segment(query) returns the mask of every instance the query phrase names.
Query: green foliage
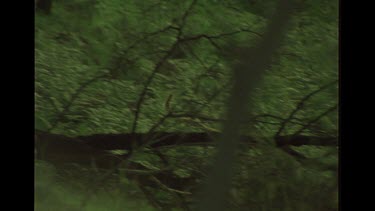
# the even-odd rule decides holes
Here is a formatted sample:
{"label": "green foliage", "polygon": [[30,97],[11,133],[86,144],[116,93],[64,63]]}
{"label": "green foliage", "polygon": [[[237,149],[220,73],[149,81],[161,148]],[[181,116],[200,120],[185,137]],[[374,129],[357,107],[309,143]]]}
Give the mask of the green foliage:
{"label": "green foliage", "polygon": [[[146,132],[155,127],[155,131],[192,132],[221,131],[220,119],[224,119],[229,91],[232,85],[232,68],[238,59],[234,53],[259,42],[270,17],[275,8],[276,1],[240,1],[200,0],[188,11],[191,1],[138,0],[55,0],[50,15],[35,14],[35,126],[37,130],[73,136],[82,135],[132,132],[135,115],[139,111],[136,132]],[[231,206],[228,210],[337,210],[337,179],[330,166],[337,166],[337,149],[306,146],[293,148],[313,161],[300,163],[270,143],[285,119],[296,110],[295,114],[281,133],[289,136],[309,124],[300,134],[320,136],[337,136],[338,124],[337,110],[333,110],[314,121],[317,117],[336,105],[338,100],[338,85],[333,85],[310,97],[299,110],[295,109],[303,98],[327,84],[338,79],[338,2],[325,0],[299,1],[282,46],[275,55],[255,93],[251,97],[251,114],[243,114],[245,122],[241,128],[242,133],[252,135],[261,143],[251,149],[240,150],[237,172],[229,198]],[[161,206],[167,210],[180,209],[193,200],[190,194],[179,194],[159,186],[148,177],[130,178],[123,174],[106,184],[112,191],[101,190],[87,199],[87,181],[94,181],[104,172],[78,167],[74,170],[58,171],[49,165],[38,161],[36,165],[36,210],[154,210]],[[167,179],[186,181],[182,191],[195,192],[203,179],[215,153],[214,146],[182,146],[159,150],[168,159],[168,164],[150,148],[141,148],[131,157],[131,162],[147,170],[159,171],[168,168]],[[188,115],[177,118],[167,118],[159,124],[168,112]],[[162,203],[156,206],[150,195]]]}
{"label": "green foliage", "polygon": [[241,161],[235,181],[235,187],[231,192],[233,206],[246,207],[253,210],[324,210],[337,209],[337,205],[332,204],[337,193],[336,178],[331,171],[323,171],[320,169],[308,168],[299,164],[299,163],[287,156],[282,152],[269,147],[265,147],[257,150],[250,150],[241,156]]}

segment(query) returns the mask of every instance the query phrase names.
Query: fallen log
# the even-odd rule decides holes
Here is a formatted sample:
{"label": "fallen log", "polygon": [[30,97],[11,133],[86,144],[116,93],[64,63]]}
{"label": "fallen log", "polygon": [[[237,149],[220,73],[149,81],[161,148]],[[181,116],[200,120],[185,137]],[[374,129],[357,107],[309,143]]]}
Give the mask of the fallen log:
{"label": "fallen log", "polygon": [[338,138],[336,137],[325,137],[309,136],[298,135],[294,136],[280,136],[275,138],[275,142],[278,147],[291,146],[301,146],[305,145],[314,146],[338,146]]}
{"label": "fallen log", "polygon": [[[37,149],[42,142],[53,142],[56,146],[54,147],[61,148],[67,147],[73,150],[80,149],[84,152],[88,152],[97,150],[101,151],[106,150],[114,150],[118,149],[131,151],[135,147],[144,146],[146,145],[151,148],[157,148],[181,145],[210,145],[215,144],[217,139],[220,134],[218,133],[193,133],[165,132],[156,132],[149,134],[144,133],[126,134],[96,134],[85,136],[68,137],[68,136],[37,131],[36,134]],[[305,145],[320,146],[338,146],[338,139],[335,137],[321,137],[297,135],[299,136],[280,136],[275,138],[275,142],[277,147],[290,146],[301,146]],[[250,144],[255,144],[260,142],[250,136],[241,136],[241,143]]]}

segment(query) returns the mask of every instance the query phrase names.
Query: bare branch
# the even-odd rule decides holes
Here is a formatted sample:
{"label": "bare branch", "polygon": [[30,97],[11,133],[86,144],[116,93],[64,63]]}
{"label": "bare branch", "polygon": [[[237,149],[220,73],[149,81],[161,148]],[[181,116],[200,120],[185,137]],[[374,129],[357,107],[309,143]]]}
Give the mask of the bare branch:
{"label": "bare branch", "polygon": [[204,38],[202,39],[207,39],[212,45],[218,49],[221,49],[221,47],[213,40],[221,38],[228,36],[230,36],[243,32],[248,32],[257,35],[258,37],[262,37],[263,36],[259,33],[248,29],[241,29],[236,31],[231,32],[223,33],[215,35],[211,35],[203,34],[196,35],[182,38],[181,40],[182,42],[186,42],[198,40]]}
{"label": "bare branch", "polygon": [[338,80],[336,80],[334,81],[329,83],[310,93],[300,100],[296,107],[289,115],[281,125],[274,137],[276,137],[280,135],[284,129],[287,123],[289,123],[294,116],[298,111],[302,109],[306,101],[316,94],[328,88],[333,85],[337,84]]}
{"label": "bare branch", "polygon": [[176,41],[173,44],[169,50],[155,66],[155,67],[150,75],[146,81],[143,89],[136,104],[136,106],[135,115],[131,132],[134,133],[136,132],[138,121],[139,115],[141,111],[141,107],[148,89],[156,74],[169,57],[172,55],[178,46],[180,42],[182,34],[182,31],[186,23],[187,18],[193,7],[196,4],[197,0],[193,0],[189,7],[185,12],[182,17],[182,22],[180,26],[178,28],[178,32]]}
{"label": "bare branch", "polygon": [[301,133],[306,129],[310,127],[312,125],[318,121],[323,117],[327,115],[329,113],[337,109],[338,105],[336,103],[336,105],[330,108],[315,118],[310,121],[299,130],[292,135],[294,136],[299,135]]}

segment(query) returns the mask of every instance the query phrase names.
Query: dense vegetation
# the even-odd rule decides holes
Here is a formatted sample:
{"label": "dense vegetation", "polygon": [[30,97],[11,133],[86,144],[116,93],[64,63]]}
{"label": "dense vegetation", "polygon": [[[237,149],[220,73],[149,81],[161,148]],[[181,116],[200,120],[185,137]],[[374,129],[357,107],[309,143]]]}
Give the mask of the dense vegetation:
{"label": "dense vegetation", "polygon": [[[35,30],[35,66],[36,184],[35,205],[37,210],[192,210],[195,201],[199,200],[199,190],[206,178],[213,160],[226,117],[229,97],[234,83],[233,69],[244,62],[243,52],[257,46],[263,39],[278,1],[244,0],[142,0],[38,0],[36,7]],[[240,146],[236,152],[235,174],[227,197],[225,210],[302,210],[311,211],[338,210],[337,162],[338,96],[338,2],[330,0],[295,0],[284,39],[259,80],[245,79],[256,84],[249,99],[248,112],[241,113]],[[47,9],[42,6],[41,2],[47,2]]]}

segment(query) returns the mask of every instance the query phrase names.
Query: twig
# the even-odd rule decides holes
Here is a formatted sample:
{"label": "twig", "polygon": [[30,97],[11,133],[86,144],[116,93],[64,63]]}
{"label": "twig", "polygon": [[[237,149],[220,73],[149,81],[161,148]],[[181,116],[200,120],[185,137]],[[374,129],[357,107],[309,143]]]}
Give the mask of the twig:
{"label": "twig", "polygon": [[81,84],[71,97],[67,104],[63,107],[63,110],[59,113],[49,129],[47,129],[47,132],[49,132],[53,130],[58,124],[61,120],[69,111],[71,107],[75,101],[84,90],[86,88],[91,84],[98,81],[100,79],[105,78],[109,75],[106,73],[105,74],[99,75]]}
{"label": "twig", "polygon": [[159,180],[156,177],[152,176],[151,175],[151,179],[155,182],[164,190],[171,192],[178,193],[178,194],[191,195],[191,193],[186,191],[177,190],[169,187],[164,184]]}

